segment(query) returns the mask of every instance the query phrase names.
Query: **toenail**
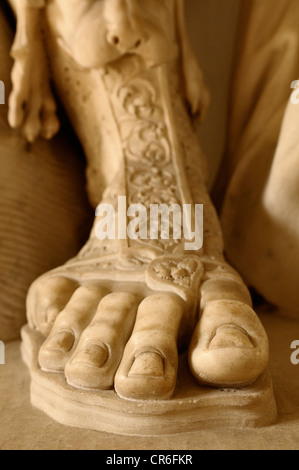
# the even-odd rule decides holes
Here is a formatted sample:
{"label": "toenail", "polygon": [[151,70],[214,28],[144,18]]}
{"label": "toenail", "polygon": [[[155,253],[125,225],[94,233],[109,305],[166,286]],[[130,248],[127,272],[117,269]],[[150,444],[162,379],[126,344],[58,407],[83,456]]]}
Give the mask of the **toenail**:
{"label": "toenail", "polygon": [[95,367],[100,368],[104,366],[107,361],[109,356],[109,352],[107,346],[101,342],[101,344],[97,343],[89,344],[76,355],[72,362],[74,364],[83,364],[91,367]]}
{"label": "toenail", "polygon": [[249,336],[245,330],[239,326],[231,324],[227,324],[222,326],[218,328],[214,337],[210,343],[209,349],[228,348],[233,347],[241,349],[253,349],[254,347]]}
{"label": "toenail", "polygon": [[53,337],[48,340],[46,347],[46,349],[51,350],[58,350],[64,352],[69,352],[72,348],[74,344],[75,340],[75,338],[72,332],[64,331],[63,331],[56,333]]}
{"label": "toenail", "polygon": [[163,377],[164,373],[164,359],[160,353],[155,351],[144,350],[136,354],[135,359],[129,372],[128,376],[142,376],[159,377]]}

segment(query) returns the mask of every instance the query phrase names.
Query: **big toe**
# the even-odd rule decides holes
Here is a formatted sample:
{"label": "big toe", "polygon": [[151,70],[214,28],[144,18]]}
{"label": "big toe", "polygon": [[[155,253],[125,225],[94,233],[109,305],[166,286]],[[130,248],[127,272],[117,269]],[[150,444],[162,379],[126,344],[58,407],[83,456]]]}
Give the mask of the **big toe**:
{"label": "big toe", "polygon": [[206,306],[201,319],[194,332],[189,349],[189,363],[191,371],[195,377],[200,383],[213,386],[230,387],[240,387],[248,385],[256,380],[264,371],[268,363],[269,355],[269,346],[267,336],[255,312],[247,305],[237,301],[216,301]]}

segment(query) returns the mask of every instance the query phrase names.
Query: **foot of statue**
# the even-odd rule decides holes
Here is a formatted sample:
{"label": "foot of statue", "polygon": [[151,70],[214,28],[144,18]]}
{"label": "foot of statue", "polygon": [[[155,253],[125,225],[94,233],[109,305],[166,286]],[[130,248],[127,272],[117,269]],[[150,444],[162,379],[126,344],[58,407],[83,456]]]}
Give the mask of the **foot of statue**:
{"label": "foot of statue", "polygon": [[174,394],[177,381],[179,352],[189,348],[189,367],[196,380],[201,384],[219,387],[243,387],[255,381],[265,370],[268,360],[268,342],[266,334],[257,316],[250,306],[250,297],[246,288],[236,273],[224,262],[188,254],[179,256],[166,256],[147,263],[134,261],[135,269],[130,272],[128,267],[120,269],[111,260],[109,269],[103,259],[102,268],[95,268],[95,260],[75,260],[37,280],[30,289],[28,300],[28,317],[30,326],[40,331],[45,337],[38,359],[40,367],[48,373],[64,373],[68,385],[83,390],[105,390],[114,388],[121,398],[141,400],[170,399]]}

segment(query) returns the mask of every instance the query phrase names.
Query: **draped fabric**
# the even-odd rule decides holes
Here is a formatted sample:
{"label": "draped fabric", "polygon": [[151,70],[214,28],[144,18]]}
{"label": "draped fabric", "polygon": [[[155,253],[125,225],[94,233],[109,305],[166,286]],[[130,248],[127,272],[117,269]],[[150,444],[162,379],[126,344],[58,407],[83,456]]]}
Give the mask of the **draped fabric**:
{"label": "draped fabric", "polygon": [[237,58],[235,66],[230,101],[231,105],[227,148],[215,190],[215,198],[221,211],[227,255],[246,280],[270,301],[289,309],[297,308],[299,297],[297,286],[297,279],[299,255],[299,194],[298,190],[299,148],[299,107],[290,104],[291,83],[299,77],[299,0],[244,0],[237,44]]}

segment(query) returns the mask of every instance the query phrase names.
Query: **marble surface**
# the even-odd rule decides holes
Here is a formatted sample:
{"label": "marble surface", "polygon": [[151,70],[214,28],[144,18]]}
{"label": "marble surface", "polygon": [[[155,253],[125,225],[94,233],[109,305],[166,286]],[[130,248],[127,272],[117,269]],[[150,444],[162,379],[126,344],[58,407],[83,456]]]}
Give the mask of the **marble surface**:
{"label": "marble surface", "polygon": [[187,428],[185,434],[174,436],[140,437],[128,437],[70,428],[58,424],[37,410],[32,408],[29,401],[29,374],[20,357],[20,342],[13,342],[6,345],[6,365],[0,367],[0,450],[7,450],[112,450],[172,450],[219,449],[284,450],[288,449],[299,450],[299,395],[298,391],[299,381],[298,374],[299,366],[292,365],[290,360],[291,352],[290,346],[293,341],[299,338],[299,328],[298,321],[289,319],[280,312],[276,312],[264,309],[259,313],[270,339],[271,349],[271,368],[279,413],[279,418],[276,424],[267,428],[240,430],[232,430],[220,429],[212,431],[201,431],[189,433]]}

